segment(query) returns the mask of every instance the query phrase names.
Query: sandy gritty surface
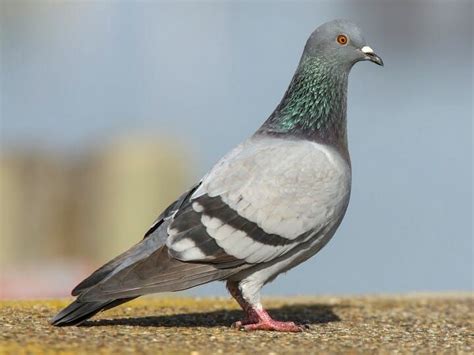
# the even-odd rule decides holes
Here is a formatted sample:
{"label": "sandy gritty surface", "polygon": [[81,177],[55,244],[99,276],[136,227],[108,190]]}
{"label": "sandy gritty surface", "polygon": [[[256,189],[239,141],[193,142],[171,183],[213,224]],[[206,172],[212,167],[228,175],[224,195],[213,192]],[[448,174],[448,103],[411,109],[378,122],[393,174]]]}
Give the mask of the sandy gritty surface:
{"label": "sandy gritty surface", "polygon": [[242,314],[232,300],[223,298],[193,298],[167,297],[139,299],[103,313],[79,327],[56,328],[48,325],[48,319],[67,304],[68,300],[14,301],[0,301],[0,354],[73,353],[114,354],[135,352],[144,353],[184,354],[235,353],[274,354],[303,353],[385,353],[392,352],[407,353],[411,352],[434,353],[474,353],[474,297],[471,293],[459,294],[435,294],[396,296],[271,298],[263,301],[273,316],[281,320],[292,320],[309,325],[309,329],[303,333],[287,334],[272,332],[245,332],[230,328],[229,324],[241,318]]}

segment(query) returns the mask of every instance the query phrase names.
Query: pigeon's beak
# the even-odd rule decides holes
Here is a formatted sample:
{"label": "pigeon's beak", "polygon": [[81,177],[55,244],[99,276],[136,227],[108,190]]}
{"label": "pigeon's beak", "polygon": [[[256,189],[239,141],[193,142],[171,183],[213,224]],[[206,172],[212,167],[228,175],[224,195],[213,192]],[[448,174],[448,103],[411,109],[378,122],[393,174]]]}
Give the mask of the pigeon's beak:
{"label": "pigeon's beak", "polygon": [[365,59],[375,63],[381,66],[383,66],[384,65],[383,61],[379,56],[375,54],[371,47],[367,46],[365,46],[361,48],[361,50],[365,55]]}

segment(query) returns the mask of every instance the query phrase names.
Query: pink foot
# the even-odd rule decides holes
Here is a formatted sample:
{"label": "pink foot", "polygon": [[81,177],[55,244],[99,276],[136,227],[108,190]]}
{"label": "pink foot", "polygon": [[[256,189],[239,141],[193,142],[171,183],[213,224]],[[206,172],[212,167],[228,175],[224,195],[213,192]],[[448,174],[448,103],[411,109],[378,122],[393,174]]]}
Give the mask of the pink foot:
{"label": "pink foot", "polygon": [[301,332],[306,328],[303,326],[297,325],[293,322],[285,322],[273,320],[270,316],[265,310],[260,310],[252,309],[248,311],[248,318],[242,321],[235,322],[232,326],[235,328],[248,331],[263,330],[271,331],[290,332]]}

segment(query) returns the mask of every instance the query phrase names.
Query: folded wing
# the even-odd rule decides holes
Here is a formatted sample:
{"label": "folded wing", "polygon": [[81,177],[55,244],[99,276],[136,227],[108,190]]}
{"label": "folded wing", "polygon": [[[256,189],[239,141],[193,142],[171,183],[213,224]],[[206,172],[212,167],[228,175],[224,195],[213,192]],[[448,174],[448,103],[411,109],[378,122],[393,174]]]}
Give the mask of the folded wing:
{"label": "folded wing", "polygon": [[292,141],[268,138],[247,141],[232,152],[224,159],[205,177],[188,202],[174,217],[168,228],[169,237],[166,243],[172,256],[182,261],[215,263],[221,267],[269,262],[283,255],[292,249],[318,235],[320,231],[340,217],[340,211],[347,203],[348,186],[342,186],[350,180],[344,175],[351,173],[345,163],[332,157],[331,152],[314,143],[305,141]]}

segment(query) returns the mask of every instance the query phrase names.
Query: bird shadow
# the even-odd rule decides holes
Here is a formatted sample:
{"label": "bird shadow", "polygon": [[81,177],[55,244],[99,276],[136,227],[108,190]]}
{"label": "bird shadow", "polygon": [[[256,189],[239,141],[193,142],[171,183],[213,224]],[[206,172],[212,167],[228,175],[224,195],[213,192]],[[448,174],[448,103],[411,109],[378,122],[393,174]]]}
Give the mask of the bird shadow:
{"label": "bird shadow", "polygon": [[[144,327],[211,327],[228,326],[244,317],[243,312],[238,310],[218,310],[209,312],[199,312],[180,314],[153,316],[127,318],[107,319],[94,320],[85,322],[80,326],[87,327],[114,326],[116,325]],[[278,320],[285,321],[293,321],[298,324],[312,325],[313,324],[323,324],[333,322],[337,322],[341,320],[334,312],[332,306],[321,304],[295,304],[280,307],[267,309],[271,316]]]}

